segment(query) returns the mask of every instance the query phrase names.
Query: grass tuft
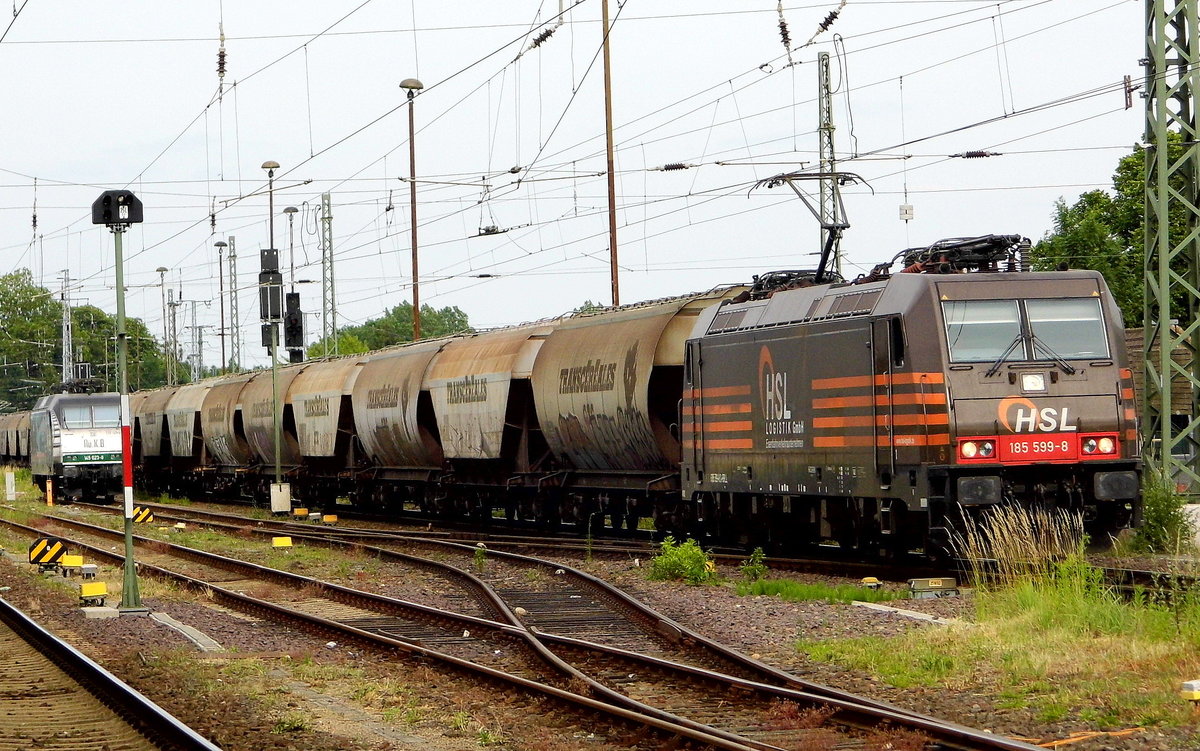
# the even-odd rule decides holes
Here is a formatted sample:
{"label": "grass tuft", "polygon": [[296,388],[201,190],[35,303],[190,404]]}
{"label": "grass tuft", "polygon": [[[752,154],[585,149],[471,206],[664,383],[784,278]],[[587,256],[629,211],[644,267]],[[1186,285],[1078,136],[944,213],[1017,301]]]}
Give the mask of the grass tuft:
{"label": "grass tuft", "polygon": [[873,589],[846,584],[835,586],[819,583],[807,583],[789,579],[760,579],[755,581],[739,582],[737,586],[737,593],[742,596],[769,596],[791,601],[822,601],[830,603],[838,602],[843,603],[854,601],[879,602],[894,600],[902,596],[900,593],[881,589]]}
{"label": "grass tuft", "polygon": [[998,708],[1024,711],[1040,722],[1078,721],[1097,728],[1193,724],[1192,710],[1178,698],[1179,681],[1200,673],[1200,595],[1180,589],[1165,597],[1149,597],[1142,593],[1129,598],[1107,586],[1101,572],[1084,560],[1081,521],[1071,514],[1000,509],[986,516],[979,532],[955,543],[976,567],[973,574],[985,587],[976,592],[977,624],[915,630],[897,637],[799,643],[798,648],[813,658],[867,671],[900,688],[931,687],[946,690],[969,690],[981,681],[996,689]]}

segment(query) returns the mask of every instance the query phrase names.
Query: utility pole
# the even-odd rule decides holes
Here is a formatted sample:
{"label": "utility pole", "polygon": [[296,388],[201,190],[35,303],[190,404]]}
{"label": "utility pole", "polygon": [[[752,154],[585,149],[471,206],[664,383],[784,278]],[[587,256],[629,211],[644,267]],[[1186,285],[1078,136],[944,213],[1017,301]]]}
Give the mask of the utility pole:
{"label": "utility pole", "polygon": [[[1200,42],[1197,16],[1200,0],[1147,0],[1145,77],[1144,92],[1146,99],[1145,160],[1146,164],[1144,274],[1145,278],[1144,341],[1143,457],[1148,468],[1170,481],[1189,486],[1192,496],[1200,492],[1200,472],[1197,437],[1200,433],[1200,252],[1200,131],[1197,127],[1195,98],[1200,91]],[[1171,236],[1172,208],[1177,222],[1182,218],[1185,230],[1177,242]],[[1176,145],[1168,145],[1172,132],[1182,137]],[[1178,351],[1188,353],[1180,362],[1172,356]],[[1178,426],[1172,424],[1172,416],[1187,422]],[[1180,394],[1183,404],[1172,398]]]}
{"label": "utility pole", "polygon": [[71,309],[69,297],[69,270],[63,269],[62,294],[62,386],[64,393],[70,390],[68,385],[74,378],[73,347],[73,339]]}
{"label": "utility pole", "polygon": [[168,344],[170,351],[168,362],[167,385],[177,385],[177,375],[176,368],[179,361],[179,346],[176,313],[176,309],[181,303],[175,300],[175,292],[174,288],[168,288],[167,293],[168,321]]}
{"label": "utility pole", "polygon": [[167,296],[165,285],[165,275],[168,271],[167,267],[163,266],[159,266],[156,271],[160,276],[160,293],[161,297],[164,333],[163,343],[165,376],[168,386],[171,382],[171,376],[172,364],[171,362],[172,354],[170,350],[170,328],[168,315]]}
{"label": "utility pole", "polygon": [[[829,226],[837,220],[836,196],[837,186],[832,97],[830,66],[830,54],[823,52],[818,54],[818,98],[819,120],[818,128],[819,148],[819,201],[820,247],[824,249],[829,242],[831,230]],[[840,248],[835,244],[832,248],[831,260],[834,271],[840,276],[842,271]]]}
{"label": "utility pole", "polygon": [[619,298],[617,234],[613,128],[611,73],[609,37],[610,33],[608,6],[608,0],[602,0],[603,66],[605,105],[606,159],[609,231],[610,267],[612,306],[620,305]]}
{"label": "utility pole", "polygon": [[338,355],[336,313],[336,304],[333,247],[331,196],[327,191],[321,195],[320,236],[320,247],[322,262],[322,339],[324,343],[324,356]]}
{"label": "utility pole", "polygon": [[202,378],[202,348],[203,340],[200,326],[197,321],[197,306],[199,301],[191,299],[191,353],[188,358],[191,366],[191,379],[194,384]]}
{"label": "utility pole", "polygon": [[229,291],[230,297],[229,304],[230,314],[231,362],[236,364],[239,369],[245,368],[241,358],[241,340],[239,323],[240,323],[238,303],[239,287],[237,272],[237,256],[234,236],[229,236],[227,241],[229,250],[228,258],[230,287]]}
{"label": "utility pole", "polygon": [[218,241],[215,245],[218,252],[219,298],[219,324],[218,334],[220,342],[221,359],[219,369],[220,374],[226,372],[228,362],[226,358],[226,343],[224,274],[224,260],[222,256],[224,250],[229,244],[224,241]]}

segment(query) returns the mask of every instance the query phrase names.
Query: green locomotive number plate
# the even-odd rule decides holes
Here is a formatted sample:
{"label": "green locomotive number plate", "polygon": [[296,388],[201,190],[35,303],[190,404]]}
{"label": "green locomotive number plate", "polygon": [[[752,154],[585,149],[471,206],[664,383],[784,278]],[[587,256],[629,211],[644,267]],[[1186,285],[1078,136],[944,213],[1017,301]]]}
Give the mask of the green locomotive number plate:
{"label": "green locomotive number plate", "polygon": [[63,455],[63,463],[89,463],[112,462],[120,462],[122,458],[121,453],[117,452],[115,453],[99,453],[77,454]]}

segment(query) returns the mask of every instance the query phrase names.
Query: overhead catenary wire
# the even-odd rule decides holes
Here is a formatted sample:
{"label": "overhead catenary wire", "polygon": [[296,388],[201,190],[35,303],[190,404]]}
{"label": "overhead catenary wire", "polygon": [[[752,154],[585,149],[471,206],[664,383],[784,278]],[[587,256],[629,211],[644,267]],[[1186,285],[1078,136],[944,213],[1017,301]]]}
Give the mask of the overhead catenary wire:
{"label": "overhead catenary wire", "polygon": [[19,8],[16,7],[14,1],[14,7],[12,19],[0,35],[0,43],[4,42],[9,32],[15,24],[22,11],[23,11],[29,0],[23,0]]}
{"label": "overhead catenary wire", "polygon": [[[534,192],[531,191],[526,193],[526,196],[523,197],[523,200],[534,200]],[[534,172],[530,172],[529,181],[532,185],[533,176]],[[546,163],[545,164],[545,159],[544,162],[538,167],[547,167],[551,165]],[[742,121],[742,125],[745,126],[749,124],[749,122],[743,119]],[[743,138],[744,142],[749,143],[751,139]],[[755,154],[760,154],[760,150],[755,149]],[[631,170],[620,170],[623,174]],[[905,140],[907,143],[907,138],[905,137],[900,140]],[[502,200],[502,198],[497,198],[497,200]],[[749,112],[745,114],[752,115]],[[414,27],[415,29],[415,22]],[[239,162],[240,165],[240,159]]]}

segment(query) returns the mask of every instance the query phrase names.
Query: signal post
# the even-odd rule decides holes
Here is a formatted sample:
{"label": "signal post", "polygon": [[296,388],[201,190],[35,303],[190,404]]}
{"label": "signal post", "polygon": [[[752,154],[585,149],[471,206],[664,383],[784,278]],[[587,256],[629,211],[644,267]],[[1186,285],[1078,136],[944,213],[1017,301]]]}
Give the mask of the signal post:
{"label": "signal post", "polygon": [[111,190],[103,192],[92,205],[92,224],[106,225],[115,237],[116,326],[118,379],[119,386],[124,496],[124,527],[125,549],[123,589],[119,612],[123,615],[144,615],[150,611],[141,602],[134,555],[133,536],[133,484],[130,407],[128,381],[128,346],[125,315],[125,294],[123,274],[123,234],[131,224],[143,222],[143,209],[141,201],[129,190]]}

